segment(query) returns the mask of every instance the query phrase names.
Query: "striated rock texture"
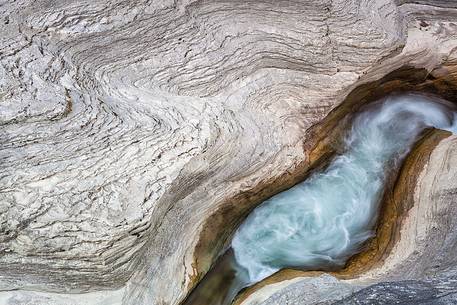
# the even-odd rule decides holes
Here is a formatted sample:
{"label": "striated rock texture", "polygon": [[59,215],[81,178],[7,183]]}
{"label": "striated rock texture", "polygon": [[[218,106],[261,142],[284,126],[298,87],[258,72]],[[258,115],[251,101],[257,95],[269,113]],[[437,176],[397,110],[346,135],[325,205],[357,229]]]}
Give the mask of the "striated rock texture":
{"label": "striated rock texture", "polygon": [[[309,151],[325,134],[316,135],[310,128],[321,121],[359,85],[377,80],[404,66],[423,68],[430,72],[424,79],[455,79],[457,60],[457,4],[452,1],[348,0],[276,1],[165,1],[104,1],[0,0],[0,291],[0,304],[179,304],[208,269],[242,216],[258,201],[295,182],[298,170],[303,174],[315,161]],[[453,271],[455,182],[454,138],[448,138],[435,149],[415,189],[415,203],[406,221],[400,239],[383,266],[372,270],[365,278],[375,281],[409,278],[421,281],[433,275]]]}

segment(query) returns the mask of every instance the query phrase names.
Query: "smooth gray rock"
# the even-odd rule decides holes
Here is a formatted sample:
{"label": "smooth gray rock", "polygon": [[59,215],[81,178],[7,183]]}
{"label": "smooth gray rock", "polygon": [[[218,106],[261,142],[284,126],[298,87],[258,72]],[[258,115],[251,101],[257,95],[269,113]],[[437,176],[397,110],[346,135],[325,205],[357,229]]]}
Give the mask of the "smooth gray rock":
{"label": "smooth gray rock", "polygon": [[385,282],[370,286],[359,291],[337,302],[333,303],[335,305],[381,305],[396,304],[413,305],[417,304],[426,305],[449,305],[457,303],[457,277],[438,279],[430,281],[413,281],[415,280],[392,282]]}

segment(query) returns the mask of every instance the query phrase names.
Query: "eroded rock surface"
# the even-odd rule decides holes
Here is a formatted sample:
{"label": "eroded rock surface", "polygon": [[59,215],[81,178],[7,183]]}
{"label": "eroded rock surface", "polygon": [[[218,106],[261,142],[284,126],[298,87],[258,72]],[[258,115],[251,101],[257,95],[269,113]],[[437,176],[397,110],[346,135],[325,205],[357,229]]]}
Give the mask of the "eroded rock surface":
{"label": "eroded rock surface", "polygon": [[[261,188],[265,181],[273,181],[309,158],[302,146],[311,141],[310,127],[319,122],[358,85],[378,79],[403,66],[426,68],[435,77],[454,75],[452,67],[457,59],[457,5],[449,1],[361,1],[357,0],[295,1],[0,1],[0,291],[0,304],[84,304],[116,304],[179,304],[207,269],[222,245],[206,250],[209,261],[196,263],[194,253],[205,223],[232,198],[243,192]],[[432,191],[424,186],[421,191],[433,197],[420,196],[420,205],[449,209],[455,199],[450,180],[440,180]],[[448,254],[442,252],[442,260],[426,255],[408,277],[423,277],[439,261],[437,272],[452,265]],[[449,251],[453,249],[453,221],[436,218],[435,226],[424,213],[427,230],[442,230],[435,236],[445,236]],[[452,176],[452,152],[445,158],[438,152],[423,175],[436,175],[446,167]],[[421,244],[407,238],[409,253],[424,255],[423,246],[432,235],[424,234]],[[373,280],[384,279],[384,274],[373,273]],[[63,293],[84,293],[79,299]],[[405,256],[394,249],[392,255]]]}

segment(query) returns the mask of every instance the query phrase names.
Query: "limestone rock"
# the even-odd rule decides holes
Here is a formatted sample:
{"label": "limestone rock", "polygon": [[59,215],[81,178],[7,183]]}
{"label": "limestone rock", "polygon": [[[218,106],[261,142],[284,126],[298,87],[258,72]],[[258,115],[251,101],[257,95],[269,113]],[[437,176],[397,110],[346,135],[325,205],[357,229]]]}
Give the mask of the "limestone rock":
{"label": "limestone rock", "polygon": [[[16,0],[0,2],[0,288],[0,304],[178,304],[208,269],[210,262],[198,265],[194,258],[201,233],[209,219],[240,193],[262,188],[266,181],[273,181],[309,158],[302,146],[313,138],[309,130],[341,103],[350,92],[360,84],[376,80],[403,66],[425,68],[437,75],[448,74],[448,67],[457,60],[457,5],[449,1],[346,0],[278,1],[191,1],[102,0],[90,1]],[[433,204],[453,202],[452,186],[438,182]],[[454,163],[449,153],[449,163],[441,167],[442,156],[431,159],[429,167],[451,168]],[[412,278],[434,270],[424,256],[424,268],[411,273]],[[438,224],[443,233],[453,232],[452,222]],[[215,258],[219,246],[207,250],[210,260]],[[415,255],[416,243],[407,248]],[[442,261],[447,262],[449,257],[442,252]],[[424,176],[438,172],[431,169]]]}

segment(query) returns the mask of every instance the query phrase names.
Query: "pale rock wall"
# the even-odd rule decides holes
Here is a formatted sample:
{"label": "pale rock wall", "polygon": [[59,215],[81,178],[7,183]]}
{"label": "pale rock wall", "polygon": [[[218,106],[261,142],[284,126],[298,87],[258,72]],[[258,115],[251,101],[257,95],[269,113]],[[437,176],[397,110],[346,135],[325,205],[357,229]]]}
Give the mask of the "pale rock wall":
{"label": "pale rock wall", "polygon": [[[0,240],[0,290],[18,289],[65,293],[97,292],[106,289],[124,304],[177,304],[187,293],[195,272],[192,268],[194,247],[203,222],[229,198],[285,171],[306,158],[301,147],[307,136],[307,129],[328,114],[358,84],[379,78],[401,66],[410,65],[432,69],[456,57],[456,5],[446,1],[372,1],[348,0],[276,1],[37,1],[0,1]],[[1,298],[8,304],[33,304],[33,297],[17,302],[6,291]],[[41,304],[55,304],[58,297],[50,292]]]}

